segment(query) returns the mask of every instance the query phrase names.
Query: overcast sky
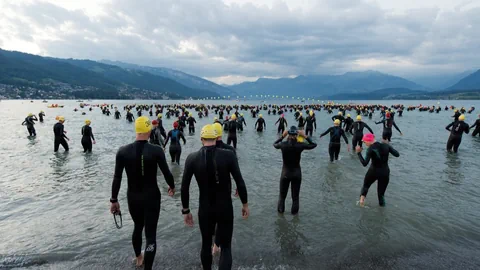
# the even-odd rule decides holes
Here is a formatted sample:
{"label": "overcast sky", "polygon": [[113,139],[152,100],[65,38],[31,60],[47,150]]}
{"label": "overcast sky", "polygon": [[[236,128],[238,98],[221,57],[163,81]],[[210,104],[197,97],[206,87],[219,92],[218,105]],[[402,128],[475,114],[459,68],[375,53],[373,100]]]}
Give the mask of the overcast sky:
{"label": "overcast sky", "polygon": [[304,74],[339,74],[347,71],[374,70],[406,77],[459,72],[480,67],[480,0],[467,1],[457,0],[318,0],[73,0],[0,0],[0,48],[62,58],[105,59],[121,61],[144,65],[168,67],[210,79],[219,83],[231,84],[260,77],[283,77]]}

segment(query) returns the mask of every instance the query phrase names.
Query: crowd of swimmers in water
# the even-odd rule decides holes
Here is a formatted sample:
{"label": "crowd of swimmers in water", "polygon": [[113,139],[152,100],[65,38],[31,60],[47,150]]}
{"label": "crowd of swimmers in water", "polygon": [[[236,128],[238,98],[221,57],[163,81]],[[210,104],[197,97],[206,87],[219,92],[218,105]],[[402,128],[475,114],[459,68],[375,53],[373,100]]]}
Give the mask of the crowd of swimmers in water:
{"label": "crowd of swimmers in water", "polygon": [[[248,113],[255,122],[256,132],[263,132],[268,126],[261,112],[279,116],[275,124],[279,138],[273,143],[274,148],[281,150],[283,161],[277,210],[282,215],[285,211],[285,202],[290,188],[292,198],[291,215],[298,215],[300,207],[299,197],[302,178],[300,163],[302,151],[314,149],[317,145],[312,139],[313,131],[317,129],[317,114],[322,111],[332,115],[333,125],[320,134],[320,138],[330,135],[328,150],[331,162],[338,161],[342,139],[346,142],[348,151],[355,151],[363,166],[370,166],[364,178],[359,204],[363,207],[370,186],[376,181],[379,206],[385,206],[385,192],[389,183],[390,171],[388,164],[389,156],[400,157],[399,152],[390,144],[394,128],[403,135],[395,120],[395,116],[402,117],[404,110],[438,113],[443,109],[439,106],[419,106],[405,108],[402,104],[389,107],[381,105],[344,105],[331,103],[314,105],[232,105],[200,105],[196,104],[176,105],[129,105],[124,107],[122,113],[113,105],[100,106],[102,113],[108,117],[114,109],[114,119],[121,119],[123,112],[127,122],[135,122],[136,141],[120,148],[117,153],[113,180],[110,212],[115,215],[121,214],[118,198],[123,173],[125,169],[128,183],[127,197],[130,214],[134,222],[132,241],[137,264],[151,270],[156,252],[156,231],[160,210],[160,191],[157,184],[157,167],[161,170],[168,186],[168,195],[175,195],[175,182],[169,168],[164,150],[170,141],[169,151],[171,162],[179,165],[182,151],[181,142],[186,143],[185,133],[188,126],[188,133],[192,135],[196,133],[194,113],[200,118],[208,117],[212,111],[215,115],[213,122],[202,128],[200,136],[203,146],[199,151],[190,153],[186,160],[181,185],[182,214],[186,225],[192,227],[194,222],[189,206],[189,189],[191,180],[194,175],[200,191],[198,217],[202,239],[201,258],[203,269],[211,269],[214,254],[220,253],[219,269],[232,269],[231,241],[233,231],[232,176],[236,186],[235,197],[240,197],[242,204],[242,218],[247,219],[249,215],[247,188],[242,176],[236,153],[237,145],[237,132],[241,133],[247,124],[244,113]],[[457,153],[463,134],[474,128],[473,136],[480,134],[480,116],[471,127],[465,121],[465,113],[472,113],[475,109],[456,108],[450,105],[443,110],[454,110],[453,120],[446,128],[450,133],[446,149]],[[67,133],[64,129],[65,118],[57,115],[54,127],[54,152],[58,151],[60,144],[67,151],[69,150]],[[95,141],[90,120],[86,120],[81,130],[84,152],[91,152]],[[381,141],[376,138],[372,129],[362,121],[362,117],[372,118],[375,113],[380,113],[380,120],[374,123],[383,125]],[[35,121],[43,122],[45,114],[42,110],[37,117],[30,113],[22,124],[26,126],[30,137],[36,137]],[[174,119],[173,128],[167,132],[163,124],[164,114],[167,119]],[[293,114],[296,124],[289,127],[285,113]],[[146,245],[142,254],[142,233],[145,229]],[[351,148],[347,136],[348,132],[352,135]],[[223,133],[227,133],[227,143],[223,142]],[[350,113],[357,113],[354,121]],[[363,144],[368,147],[364,155]],[[153,117],[153,122],[143,113]]]}

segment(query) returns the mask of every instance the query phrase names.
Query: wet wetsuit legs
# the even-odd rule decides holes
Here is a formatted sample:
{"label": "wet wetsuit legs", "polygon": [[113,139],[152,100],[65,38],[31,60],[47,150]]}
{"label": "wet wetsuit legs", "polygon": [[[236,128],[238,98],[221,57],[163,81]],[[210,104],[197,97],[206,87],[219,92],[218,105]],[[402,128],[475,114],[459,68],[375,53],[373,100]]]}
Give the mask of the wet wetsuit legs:
{"label": "wet wetsuit legs", "polygon": [[480,134],[480,127],[478,127],[473,131],[472,136],[474,137],[478,134]]}
{"label": "wet wetsuit legs", "polygon": [[[136,257],[140,256],[142,244],[142,232],[145,227],[146,246],[145,247],[144,262],[146,270],[152,269],[153,264],[156,251],[156,237],[157,227],[160,211],[161,196],[159,190],[151,195],[139,194],[132,194],[127,192],[129,212],[134,222],[134,230],[132,236],[132,242]],[[148,203],[144,202],[148,201]]]}
{"label": "wet wetsuit legs", "polygon": [[339,155],[341,147],[341,144],[337,143],[330,143],[329,145],[329,149],[330,161],[333,162],[334,160],[338,160]]}
{"label": "wet wetsuit legs", "polygon": [[204,214],[199,210],[199,224],[202,236],[202,243],[201,258],[203,269],[211,269],[212,263],[212,254],[211,250],[212,242],[212,237],[215,231],[215,226],[217,226],[215,242],[221,247],[219,266],[218,270],[231,269],[232,265],[231,245],[231,241],[233,233],[233,208],[231,208],[217,213],[215,210],[206,210]]}
{"label": "wet wetsuit legs", "polygon": [[195,133],[195,127],[193,126],[189,126],[189,134],[191,134]]}
{"label": "wet wetsuit legs", "polygon": [[300,169],[293,172],[289,172],[288,177],[286,172],[282,172],[282,175],[280,181],[280,191],[277,209],[278,213],[284,213],[285,209],[285,201],[288,194],[288,190],[291,183],[291,187],[292,205],[291,212],[294,216],[298,213],[299,209],[299,195],[301,184],[301,173]]}
{"label": "wet wetsuit legs", "polygon": [[227,140],[227,144],[230,145],[231,145],[232,142],[233,144],[233,146],[236,150],[237,146],[237,137],[235,136],[228,136]]}
{"label": "wet wetsuit legs", "polygon": [[392,134],[391,130],[390,132],[386,131],[384,131],[382,135],[383,140],[389,141],[390,143],[392,135]]}
{"label": "wet wetsuit legs", "polygon": [[54,143],[54,152],[58,152],[59,146],[60,145],[62,145],[65,150],[65,151],[69,151],[69,146],[65,139],[63,138],[55,138]]}
{"label": "wet wetsuit legs", "polygon": [[361,191],[361,195],[366,197],[369,189],[372,184],[376,181],[378,180],[377,187],[377,193],[380,207],[381,206],[385,206],[385,200],[384,198],[385,192],[389,183],[389,178],[390,172],[388,168],[384,169],[372,169],[370,168],[367,172],[364,179],[364,183],[362,188]]}
{"label": "wet wetsuit legs", "polygon": [[29,133],[29,136],[36,136],[36,131],[34,127],[30,127],[26,129],[28,130]]}
{"label": "wet wetsuit legs", "polygon": [[92,152],[92,143],[89,137],[85,138],[82,138],[81,142],[84,149],[84,153],[88,152]]}
{"label": "wet wetsuit legs", "polygon": [[171,145],[169,149],[170,154],[172,162],[177,162],[175,163],[180,164],[180,159],[182,150],[180,146],[173,146]]}
{"label": "wet wetsuit legs", "polygon": [[306,131],[306,135],[309,136],[313,136],[313,128],[307,128]]}
{"label": "wet wetsuit legs", "polygon": [[352,139],[352,148],[354,151],[356,147],[358,144],[361,148],[362,146],[362,141],[363,135],[359,136],[353,136]]}
{"label": "wet wetsuit legs", "polygon": [[461,143],[462,138],[460,136],[456,136],[450,135],[450,136],[447,143],[447,151],[451,152],[453,147],[453,152],[456,153],[458,152],[458,149]]}
{"label": "wet wetsuit legs", "polygon": [[285,132],[285,127],[282,125],[278,127],[277,133],[279,134],[283,134],[284,130]]}

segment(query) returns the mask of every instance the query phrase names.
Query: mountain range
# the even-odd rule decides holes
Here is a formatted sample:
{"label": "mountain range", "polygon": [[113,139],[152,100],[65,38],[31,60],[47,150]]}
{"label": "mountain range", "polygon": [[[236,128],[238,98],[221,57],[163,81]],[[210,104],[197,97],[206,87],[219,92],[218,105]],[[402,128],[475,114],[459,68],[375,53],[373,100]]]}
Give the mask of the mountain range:
{"label": "mountain range", "polygon": [[[231,86],[219,85],[205,79],[176,70],[159,67],[150,67],[105,60],[99,61],[51,58],[18,52],[7,51],[0,49],[0,98],[54,98],[63,99],[84,98],[107,99],[174,99],[216,97],[223,96],[274,95],[352,100],[357,99],[380,99],[403,98],[410,99],[443,97],[452,98],[477,97],[476,90],[480,90],[480,71],[446,75],[441,78],[436,76],[422,79],[431,87],[426,87],[416,82],[376,71],[348,72],[341,75],[302,75],[292,78],[267,79],[261,78],[254,82],[246,82]],[[437,88],[431,89],[435,77],[438,85],[448,85],[439,92]]]}

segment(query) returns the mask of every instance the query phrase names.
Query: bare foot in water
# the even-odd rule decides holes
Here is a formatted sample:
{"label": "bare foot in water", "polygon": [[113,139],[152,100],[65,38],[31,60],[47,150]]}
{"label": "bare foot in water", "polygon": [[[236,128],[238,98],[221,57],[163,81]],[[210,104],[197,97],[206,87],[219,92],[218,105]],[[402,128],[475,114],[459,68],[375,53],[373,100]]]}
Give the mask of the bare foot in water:
{"label": "bare foot in water", "polygon": [[212,256],[215,256],[220,250],[220,249],[215,243],[212,248]]}
{"label": "bare foot in water", "polygon": [[142,267],[144,262],[144,254],[142,253],[137,257],[135,259],[136,267]]}

